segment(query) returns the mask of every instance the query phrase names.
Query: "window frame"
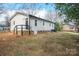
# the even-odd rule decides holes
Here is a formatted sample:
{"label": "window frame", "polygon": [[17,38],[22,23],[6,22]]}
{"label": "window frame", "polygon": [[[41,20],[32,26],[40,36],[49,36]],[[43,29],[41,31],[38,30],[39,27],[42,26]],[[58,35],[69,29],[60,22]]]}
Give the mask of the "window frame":
{"label": "window frame", "polygon": [[51,26],[51,23],[49,23],[49,26]]}
{"label": "window frame", "polygon": [[26,20],[26,29],[28,29],[28,20]]}
{"label": "window frame", "polygon": [[45,21],[43,19],[43,27],[45,25]]}
{"label": "window frame", "polygon": [[15,21],[13,21],[13,25],[15,25]]}
{"label": "window frame", "polygon": [[54,26],[53,22],[52,24],[52,28]]}
{"label": "window frame", "polygon": [[37,26],[37,20],[35,20],[35,26]]}

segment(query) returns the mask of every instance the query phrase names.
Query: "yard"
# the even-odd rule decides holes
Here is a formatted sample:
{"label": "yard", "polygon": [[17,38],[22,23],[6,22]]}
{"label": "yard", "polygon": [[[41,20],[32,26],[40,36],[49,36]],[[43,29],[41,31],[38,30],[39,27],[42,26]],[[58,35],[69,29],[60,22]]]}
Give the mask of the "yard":
{"label": "yard", "polygon": [[18,36],[12,35],[11,33],[7,33],[6,31],[6,33],[2,32],[0,32],[0,55],[5,55],[3,56],[8,55],[21,56],[19,55],[31,56],[31,55],[35,56],[39,55],[44,56],[50,56],[48,55],[52,56],[56,56],[57,54],[57,56],[62,55],[66,56],[69,55],[67,56],[71,55],[69,56],[75,55],[73,56],[78,55],[79,55],[79,34],[78,33],[68,32],[58,32],[54,33],[56,32],[48,33],[50,32],[46,33],[41,33],[35,36],[33,35],[28,36],[30,35]]}

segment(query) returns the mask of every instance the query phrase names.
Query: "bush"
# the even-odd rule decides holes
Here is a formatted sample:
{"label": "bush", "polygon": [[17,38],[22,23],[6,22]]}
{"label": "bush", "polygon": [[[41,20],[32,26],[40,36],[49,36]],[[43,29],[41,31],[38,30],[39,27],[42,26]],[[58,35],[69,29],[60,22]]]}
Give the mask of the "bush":
{"label": "bush", "polygon": [[63,27],[62,23],[56,22],[55,25],[55,31],[61,31]]}

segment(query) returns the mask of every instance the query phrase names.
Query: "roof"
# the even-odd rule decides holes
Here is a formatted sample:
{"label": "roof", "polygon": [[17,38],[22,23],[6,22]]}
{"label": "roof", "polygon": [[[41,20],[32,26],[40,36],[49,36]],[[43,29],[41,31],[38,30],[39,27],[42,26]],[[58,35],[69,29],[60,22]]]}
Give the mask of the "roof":
{"label": "roof", "polygon": [[44,19],[43,19],[39,17],[37,17],[33,15],[29,15],[30,17],[34,17],[40,20],[43,20],[49,22],[54,23],[54,22]]}
{"label": "roof", "polygon": [[17,12],[8,20],[12,20],[16,15],[20,14],[26,16],[27,16],[27,14],[19,12]]}
{"label": "roof", "polygon": [[38,18],[39,20],[43,20],[49,22],[54,23],[54,22],[44,19],[43,19],[39,17],[37,17],[33,15],[29,14],[29,15],[25,13],[20,12],[16,12],[10,19],[11,20],[18,14],[25,15],[23,16],[27,16],[27,15],[31,17]]}

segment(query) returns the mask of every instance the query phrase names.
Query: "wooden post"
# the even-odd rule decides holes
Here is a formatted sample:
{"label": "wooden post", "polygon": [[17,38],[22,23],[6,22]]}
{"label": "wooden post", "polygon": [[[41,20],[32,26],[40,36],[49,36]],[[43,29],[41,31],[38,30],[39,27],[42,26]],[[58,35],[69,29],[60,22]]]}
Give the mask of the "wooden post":
{"label": "wooden post", "polygon": [[29,36],[30,34],[30,25],[29,27]]}
{"label": "wooden post", "polygon": [[17,30],[17,26],[15,27],[16,29],[16,36],[18,34]]}
{"label": "wooden post", "polygon": [[15,34],[15,26],[14,29],[13,34]]}
{"label": "wooden post", "polygon": [[23,36],[23,26],[21,26],[21,36]]}
{"label": "wooden post", "polygon": [[30,34],[30,18],[29,20],[30,15],[28,18],[29,22],[29,26],[28,24],[29,30],[29,36]]}

